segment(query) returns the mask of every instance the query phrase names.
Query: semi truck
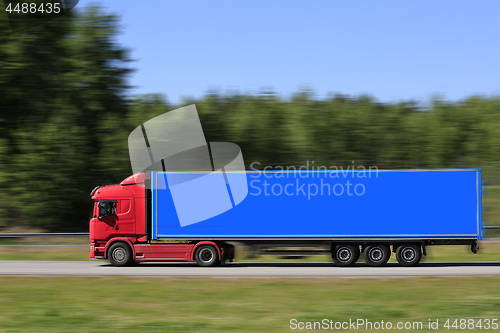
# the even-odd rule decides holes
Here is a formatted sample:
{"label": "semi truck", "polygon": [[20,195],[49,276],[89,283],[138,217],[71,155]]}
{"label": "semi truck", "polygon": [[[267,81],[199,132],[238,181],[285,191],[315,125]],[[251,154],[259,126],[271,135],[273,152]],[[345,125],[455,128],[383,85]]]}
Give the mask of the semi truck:
{"label": "semi truck", "polygon": [[221,170],[202,172],[160,171],[144,172],[128,177],[119,184],[96,187],[90,194],[94,202],[93,215],[89,223],[90,245],[90,258],[108,260],[115,266],[125,266],[143,262],[196,262],[201,266],[216,266],[234,260],[235,248],[232,243],[237,242],[251,246],[264,245],[286,248],[305,246],[327,247],[335,264],[339,266],[353,266],[362,254],[366,263],[371,266],[384,266],[393,252],[401,266],[414,266],[419,263],[428,246],[441,245],[467,245],[476,254],[481,236],[481,169],[322,170]]}

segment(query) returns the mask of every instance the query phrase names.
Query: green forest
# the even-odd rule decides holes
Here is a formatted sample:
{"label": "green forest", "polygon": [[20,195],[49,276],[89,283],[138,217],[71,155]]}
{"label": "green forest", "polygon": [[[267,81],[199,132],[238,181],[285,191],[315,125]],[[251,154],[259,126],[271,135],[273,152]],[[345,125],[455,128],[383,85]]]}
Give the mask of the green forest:
{"label": "green forest", "polygon": [[[436,98],[424,107],[418,101],[380,102],[373,96],[350,96],[338,94],[322,99],[316,98],[313,91],[300,91],[286,99],[268,90],[254,95],[235,93],[208,92],[205,96],[175,105],[167,101],[168,92],[135,96],[130,93],[129,76],[134,70],[133,54],[126,46],[116,43],[120,28],[120,18],[96,6],[72,11],[67,15],[40,26],[18,33],[0,34],[0,227],[18,226],[39,228],[49,231],[86,231],[92,204],[89,193],[95,186],[120,182],[132,173],[128,152],[127,137],[132,130],[153,117],[185,105],[196,104],[207,140],[233,142],[240,146],[247,166],[256,161],[263,167],[267,165],[298,165],[314,160],[316,165],[362,165],[382,168],[440,168],[471,167],[483,169],[483,179],[493,184],[500,180],[500,96],[467,96],[458,102]],[[9,23],[1,19],[2,32]]]}

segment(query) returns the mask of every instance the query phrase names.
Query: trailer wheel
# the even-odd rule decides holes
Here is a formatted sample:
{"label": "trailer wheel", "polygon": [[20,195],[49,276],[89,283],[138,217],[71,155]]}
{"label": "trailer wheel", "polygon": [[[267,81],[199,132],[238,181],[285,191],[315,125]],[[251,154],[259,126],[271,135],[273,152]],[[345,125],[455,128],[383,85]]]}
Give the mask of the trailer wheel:
{"label": "trailer wheel", "polygon": [[412,244],[403,244],[397,248],[396,252],[396,256],[397,260],[402,266],[409,267],[418,265],[421,259],[421,250],[420,246]]}
{"label": "trailer wheel", "polygon": [[127,266],[132,263],[133,259],[132,251],[128,244],[121,242],[117,242],[110,246],[108,250],[108,261],[115,266]]}
{"label": "trailer wheel", "polygon": [[218,253],[215,247],[211,245],[202,245],[196,250],[195,255],[195,259],[199,266],[206,267],[213,266],[217,265],[220,261],[218,257]]}
{"label": "trailer wheel", "polygon": [[358,245],[353,245],[353,246],[355,249],[355,258],[354,262],[357,262],[359,259],[361,253],[360,250],[360,246]]}
{"label": "trailer wheel", "polygon": [[333,246],[331,255],[334,262],[337,266],[345,267],[346,266],[352,266],[356,262],[359,257],[359,248],[352,245],[347,244],[343,245]]}
{"label": "trailer wheel", "polygon": [[381,244],[376,244],[374,245],[368,245],[364,250],[364,257],[366,262],[369,266],[376,267],[382,266],[386,264],[390,257],[391,252],[388,246]]}

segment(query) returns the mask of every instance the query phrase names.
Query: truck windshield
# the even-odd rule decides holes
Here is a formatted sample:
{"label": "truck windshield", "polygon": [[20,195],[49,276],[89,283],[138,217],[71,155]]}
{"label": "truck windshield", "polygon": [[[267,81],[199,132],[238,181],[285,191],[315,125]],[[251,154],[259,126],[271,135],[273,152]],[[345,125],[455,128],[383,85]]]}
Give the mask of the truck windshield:
{"label": "truck windshield", "polygon": [[103,201],[99,201],[99,217],[103,217],[107,216],[116,215],[116,200],[101,200]]}

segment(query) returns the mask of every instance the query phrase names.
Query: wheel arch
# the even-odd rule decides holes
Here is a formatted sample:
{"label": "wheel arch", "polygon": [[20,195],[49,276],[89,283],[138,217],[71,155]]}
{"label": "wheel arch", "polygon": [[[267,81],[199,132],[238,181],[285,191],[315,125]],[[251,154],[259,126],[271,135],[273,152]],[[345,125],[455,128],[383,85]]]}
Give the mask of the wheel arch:
{"label": "wheel arch", "polygon": [[104,257],[106,259],[108,259],[108,253],[109,247],[116,243],[121,242],[127,243],[129,246],[132,252],[132,258],[135,260],[136,255],[134,246],[133,245],[129,238],[124,237],[120,237],[118,238],[113,238],[108,241],[105,246]]}
{"label": "wheel arch", "polygon": [[203,245],[211,245],[215,247],[218,255],[218,260],[222,260],[222,256],[220,247],[218,243],[211,241],[202,241],[195,244],[195,245],[192,249],[190,255],[189,260],[195,260],[195,254],[198,248]]}

